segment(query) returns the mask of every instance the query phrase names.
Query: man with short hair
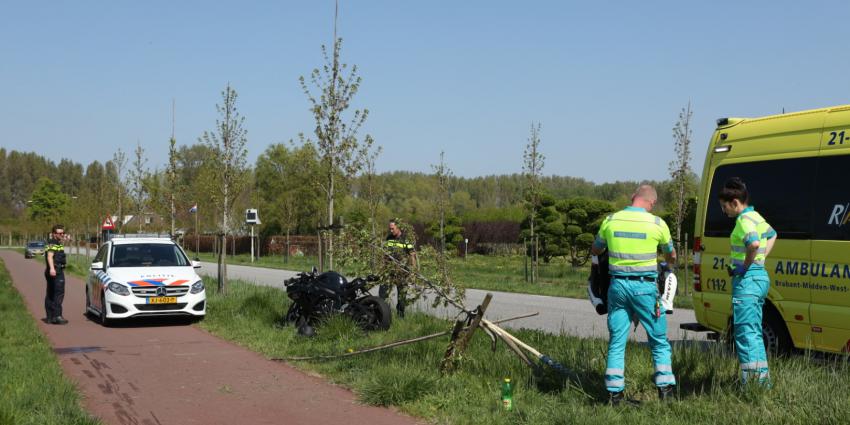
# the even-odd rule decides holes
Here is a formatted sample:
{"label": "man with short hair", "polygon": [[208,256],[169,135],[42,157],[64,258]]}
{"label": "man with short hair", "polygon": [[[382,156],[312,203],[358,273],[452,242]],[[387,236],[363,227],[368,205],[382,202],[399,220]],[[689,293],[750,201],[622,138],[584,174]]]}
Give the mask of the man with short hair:
{"label": "man with short hair", "polygon": [[625,352],[630,324],[633,320],[641,323],[646,331],[653,358],[654,368],[654,382],[661,400],[671,399],[676,383],[671,364],[671,348],[667,338],[666,310],[661,308],[657,284],[658,265],[657,260],[659,248],[663,251],[669,265],[675,264],[676,255],[668,226],[662,219],[649,213],[657,201],[657,193],[651,185],[640,185],[632,197],[631,206],[610,215],[604,220],[591,250],[594,255],[599,255],[607,249],[611,282],[608,292],[608,327],[610,336],[605,381],[611,405],[619,405],[624,399],[623,392],[625,388],[624,369]]}
{"label": "man with short hair", "polygon": [[64,299],[65,287],[65,281],[64,270],[66,263],[66,257],[63,242],[65,238],[64,225],[57,224],[52,227],[51,236],[47,243],[45,254],[46,266],[45,273],[46,283],[45,309],[47,315],[46,322],[51,324],[64,325],[69,322],[62,316],[62,304]]}
{"label": "man with short hair", "polygon": [[[417,259],[413,244],[409,242],[406,236],[400,228],[397,220],[394,219],[389,221],[389,233],[386,239],[385,248],[387,251],[387,255],[397,262],[396,266],[406,266],[414,269],[417,268]],[[387,300],[392,289],[391,285],[395,284],[397,291],[397,301],[396,310],[399,318],[404,318],[405,314],[407,285],[410,277],[408,272],[398,272],[389,277],[391,281],[380,285],[379,290],[379,296]]]}

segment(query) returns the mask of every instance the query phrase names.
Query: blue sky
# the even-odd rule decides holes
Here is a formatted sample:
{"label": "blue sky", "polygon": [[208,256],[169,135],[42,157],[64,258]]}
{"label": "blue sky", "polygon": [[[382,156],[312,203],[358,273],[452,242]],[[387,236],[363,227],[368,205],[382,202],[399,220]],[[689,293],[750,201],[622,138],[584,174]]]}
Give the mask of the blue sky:
{"label": "blue sky", "polygon": [[[542,149],[547,158],[544,173],[584,177],[597,182],[665,178],[672,153],[671,129],[682,106],[693,103],[694,167],[699,173],[715,119],[722,116],[755,116],[850,103],[850,55],[846,46],[850,29],[850,2],[668,2],[348,1],[340,1],[339,33],[344,38],[343,61],[357,65],[364,80],[354,106],[369,108],[370,117],[361,134],[371,133],[384,149],[378,170],[429,171],[442,149],[456,175],[469,176],[518,172],[531,121],[542,122]],[[333,1],[228,2],[170,1],[5,2],[0,20],[0,147],[39,152],[57,160],[65,157],[84,163],[109,159],[118,147],[131,152],[138,140],[146,150],[151,168],[165,164],[171,127],[171,101],[177,99],[177,143],[190,144],[214,125],[220,93],[228,82],[239,92],[239,108],[246,118],[251,162],[270,144],[296,138],[299,132],[310,133],[314,125],[297,78],[323,63],[319,45],[332,43]]]}

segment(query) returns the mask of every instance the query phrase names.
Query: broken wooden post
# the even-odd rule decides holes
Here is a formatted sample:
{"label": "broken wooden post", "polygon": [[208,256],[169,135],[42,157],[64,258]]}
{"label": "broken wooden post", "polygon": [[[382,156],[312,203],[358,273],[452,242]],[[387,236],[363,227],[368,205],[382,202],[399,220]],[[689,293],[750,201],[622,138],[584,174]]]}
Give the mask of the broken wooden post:
{"label": "broken wooden post", "polygon": [[[462,321],[458,321],[455,326],[456,330],[460,329],[457,334],[453,334],[441,364],[441,372],[445,373],[454,369],[457,359],[460,358],[468,345],[475,331],[479,326],[492,297],[492,293],[487,293],[481,304],[476,308],[474,316],[472,317],[468,327],[464,329],[462,325]],[[466,321],[470,321],[470,317],[467,317]]]}

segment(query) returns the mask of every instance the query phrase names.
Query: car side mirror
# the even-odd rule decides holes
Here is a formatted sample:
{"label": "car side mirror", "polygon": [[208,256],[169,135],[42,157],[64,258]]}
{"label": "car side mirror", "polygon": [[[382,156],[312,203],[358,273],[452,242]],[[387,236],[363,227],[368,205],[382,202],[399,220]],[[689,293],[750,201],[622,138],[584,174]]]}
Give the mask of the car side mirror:
{"label": "car side mirror", "polygon": [[93,271],[103,270],[104,268],[103,262],[93,262],[90,269]]}
{"label": "car side mirror", "polygon": [[196,259],[197,260],[192,261],[192,264],[193,268],[198,269],[202,268],[201,267],[201,263],[200,261]]}

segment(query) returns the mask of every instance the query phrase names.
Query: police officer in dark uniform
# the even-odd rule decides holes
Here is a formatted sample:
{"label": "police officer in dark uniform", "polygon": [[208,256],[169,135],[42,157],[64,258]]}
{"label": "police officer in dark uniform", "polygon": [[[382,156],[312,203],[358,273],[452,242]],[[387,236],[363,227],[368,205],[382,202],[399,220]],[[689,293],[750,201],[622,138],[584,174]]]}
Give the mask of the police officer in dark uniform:
{"label": "police officer in dark uniform", "polygon": [[[416,253],[414,249],[414,245],[407,240],[406,236],[400,229],[396,220],[389,221],[389,233],[386,239],[385,246],[389,256],[402,264],[412,268],[417,268],[416,259]],[[397,290],[397,306],[396,306],[398,317],[404,318],[406,302],[406,288],[409,277],[409,273],[401,271],[389,277],[390,282],[394,282]],[[380,298],[388,299],[392,283],[380,284],[379,293]]]}
{"label": "police officer in dark uniform", "polygon": [[66,257],[63,242],[65,238],[64,229],[64,225],[58,224],[52,227],[51,237],[48,241],[45,253],[46,265],[45,275],[47,283],[46,289],[45,306],[47,317],[47,323],[62,325],[69,323],[62,315],[62,306],[65,290],[65,281],[64,270],[66,263]]}

